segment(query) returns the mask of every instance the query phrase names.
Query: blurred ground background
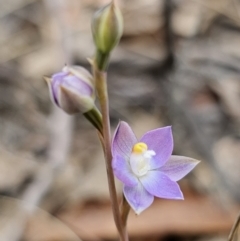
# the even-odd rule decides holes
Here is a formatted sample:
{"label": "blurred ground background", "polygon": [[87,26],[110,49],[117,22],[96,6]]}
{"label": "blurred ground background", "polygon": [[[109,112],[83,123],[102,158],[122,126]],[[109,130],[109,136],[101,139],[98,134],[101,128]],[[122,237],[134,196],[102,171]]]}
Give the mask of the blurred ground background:
{"label": "blurred ground background", "polygon": [[[124,35],[119,46],[112,55],[112,63],[109,70],[109,87],[111,116],[113,131],[119,119],[128,121],[139,137],[146,131],[163,125],[172,125],[175,142],[174,154],[190,156],[202,160],[201,164],[180,183],[185,196],[185,201],[156,200],[151,207],[138,217],[131,213],[129,223],[130,240],[136,241],[179,240],[219,241],[225,240],[240,208],[240,0],[118,0],[124,15],[125,26]],[[0,241],[64,241],[87,240],[116,240],[117,236],[111,213],[102,151],[95,131],[81,115],[70,117],[54,107],[50,101],[46,84],[43,80],[42,75],[50,75],[60,70],[64,64],[79,64],[89,68],[86,58],[94,55],[94,49],[90,29],[90,20],[94,11],[109,1],[103,0],[1,0],[0,5],[0,192]],[[118,183],[119,196],[122,184]]]}

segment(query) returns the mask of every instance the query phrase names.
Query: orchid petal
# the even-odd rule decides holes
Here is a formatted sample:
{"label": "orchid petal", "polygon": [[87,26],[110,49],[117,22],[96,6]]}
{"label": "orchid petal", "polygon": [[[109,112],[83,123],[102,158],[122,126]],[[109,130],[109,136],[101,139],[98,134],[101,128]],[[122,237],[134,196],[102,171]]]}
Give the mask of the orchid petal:
{"label": "orchid petal", "polygon": [[133,187],[125,186],[124,187],[123,191],[126,199],[132,208],[135,212],[135,213],[139,215],[142,211],[149,207],[153,202],[154,198],[155,197],[148,192],[147,192],[140,182],[139,182],[137,186]]}
{"label": "orchid petal", "polygon": [[140,140],[140,142],[143,142],[147,144],[148,148],[148,150],[152,150],[155,151],[156,155],[151,159],[150,164],[151,169],[155,169],[160,167],[164,165],[167,162],[171,155],[173,150],[173,140],[172,131],[170,126],[162,128],[160,128],[147,132]]}
{"label": "orchid petal", "polygon": [[150,171],[144,176],[140,178],[140,181],[146,190],[151,194],[155,196],[160,198],[173,199],[183,199],[183,195],[178,184],[174,181],[173,181],[166,175],[159,171],[155,170],[154,171]]}
{"label": "orchid petal", "polygon": [[59,96],[60,94],[59,87],[64,80],[64,77],[68,76],[66,75],[68,74],[64,72],[61,72],[57,73],[52,76],[51,85],[51,92],[52,92],[51,96],[55,103],[59,106],[60,106],[59,101]]}
{"label": "orchid petal", "polygon": [[91,109],[94,104],[94,100],[90,97],[86,95],[82,95],[77,92],[74,88],[68,87],[64,87],[62,84],[59,88],[59,106],[69,114],[73,114],[79,112],[79,111],[83,113]]}
{"label": "orchid petal", "polygon": [[188,157],[182,156],[174,156],[174,155],[170,157],[169,161],[166,162],[164,166],[160,167],[158,170],[162,172],[168,176],[172,181],[177,181],[181,179],[191,171],[191,170],[200,162],[196,160]]}
{"label": "orchid petal", "polygon": [[112,144],[112,155],[114,156],[118,155],[123,157],[127,160],[130,157],[132,150],[133,145],[136,144],[137,140],[130,126],[125,122],[121,121],[116,129],[113,139]]}
{"label": "orchid petal", "polygon": [[138,184],[138,180],[136,176],[134,176],[130,168],[129,164],[124,158],[120,156],[117,156],[113,158],[112,162],[112,166],[115,176],[126,185],[129,186],[135,186]]}
{"label": "orchid petal", "polygon": [[70,88],[77,92],[78,93],[82,95],[84,95],[91,96],[93,91],[92,87],[85,82],[78,78],[79,77],[73,76],[67,76],[64,78],[64,82],[61,84],[66,88]]}

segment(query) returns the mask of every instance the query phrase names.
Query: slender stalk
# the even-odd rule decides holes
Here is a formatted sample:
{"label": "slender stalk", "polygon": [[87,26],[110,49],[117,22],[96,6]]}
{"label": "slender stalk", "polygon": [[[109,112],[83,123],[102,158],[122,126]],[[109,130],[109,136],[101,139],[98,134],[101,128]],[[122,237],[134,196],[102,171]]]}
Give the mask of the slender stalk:
{"label": "slender stalk", "polygon": [[240,223],[240,213],[239,213],[237,218],[230,232],[228,239],[228,241],[233,241],[234,237],[238,227],[239,227]]}
{"label": "slender stalk", "polygon": [[103,130],[102,123],[102,116],[98,109],[95,107],[89,111],[85,113],[82,114],[87,118],[85,119],[87,119],[91,122],[94,127],[96,127],[96,128],[102,135],[102,128]]}
{"label": "slender stalk", "polygon": [[98,50],[97,49],[96,56],[96,63],[98,67],[98,68],[100,71],[102,70],[106,70],[108,66],[108,64],[109,54],[105,54]]}
{"label": "slender stalk", "polygon": [[118,200],[116,191],[115,184],[114,176],[111,163],[112,162],[111,145],[110,119],[109,118],[109,103],[108,98],[107,85],[106,72],[100,71],[97,66],[94,66],[94,74],[96,86],[96,88],[98,95],[102,113],[103,127],[103,133],[104,149],[106,165],[108,182],[111,202],[112,206],[113,215],[116,226],[119,233],[120,239],[122,241],[126,241],[128,240],[127,236],[124,232],[124,230],[122,226],[122,222],[120,214]]}

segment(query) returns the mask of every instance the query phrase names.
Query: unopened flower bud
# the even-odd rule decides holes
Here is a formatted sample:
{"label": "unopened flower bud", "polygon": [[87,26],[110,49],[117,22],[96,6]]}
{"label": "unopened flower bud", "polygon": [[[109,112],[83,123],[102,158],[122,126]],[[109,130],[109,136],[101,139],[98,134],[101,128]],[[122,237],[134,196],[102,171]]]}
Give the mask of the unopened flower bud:
{"label": "unopened flower bud", "polygon": [[111,2],[111,3],[102,8],[95,13],[92,20],[92,31],[95,44],[97,48],[101,53],[105,54],[109,54],[112,49],[117,45],[122,35],[123,29],[123,20],[122,15],[119,8],[113,3],[115,2]]}
{"label": "unopened flower bud", "polygon": [[69,114],[73,114],[81,112],[82,113],[88,112],[90,110],[94,107],[94,100],[95,98],[94,93],[94,89],[92,81],[92,76],[87,70],[82,67],[78,66],[70,66],[72,67],[65,66],[61,72],[55,74],[50,78],[44,77],[48,84],[52,101],[59,107]]}

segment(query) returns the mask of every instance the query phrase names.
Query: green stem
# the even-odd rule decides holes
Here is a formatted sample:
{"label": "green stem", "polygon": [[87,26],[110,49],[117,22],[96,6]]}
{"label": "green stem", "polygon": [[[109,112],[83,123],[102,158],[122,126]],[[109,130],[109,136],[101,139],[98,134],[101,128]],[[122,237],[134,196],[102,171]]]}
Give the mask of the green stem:
{"label": "green stem", "polygon": [[96,55],[96,65],[97,65],[99,70],[102,71],[106,71],[106,70],[108,66],[109,54],[102,53],[101,51],[97,50]]}
{"label": "green stem", "polygon": [[94,108],[87,112],[83,113],[83,115],[84,115],[86,119],[88,119],[97,130],[102,134],[103,134],[102,117],[101,113],[99,111],[95,106]]}
{"label": "green stem", "polygon": [[108,182],[111,202],[112,203],[112,207],[113,215],[116,226],[119,233],[120,239],[122,241],[126,241],[128,240],[127,236],[124,232],[121,219],[118,201],[115,184],[114,176],[112,166],[111,142],[110,122],[109,115],[109,105],[107,88],[107,84],[106,73],[102,71],[99,70],[97,66],[94,66],[94,74],[96,86],[96,88],[98,95],[102,113],[103,123],[103,133],[104,149],[106,165]]}

